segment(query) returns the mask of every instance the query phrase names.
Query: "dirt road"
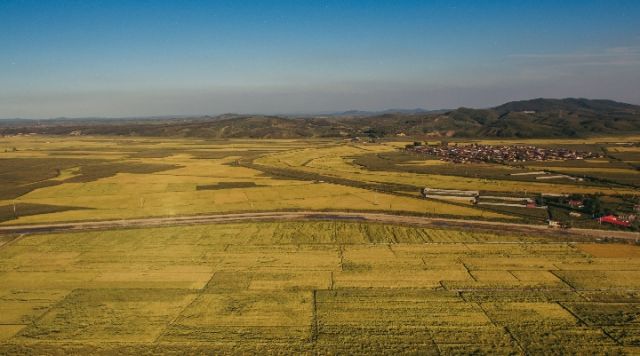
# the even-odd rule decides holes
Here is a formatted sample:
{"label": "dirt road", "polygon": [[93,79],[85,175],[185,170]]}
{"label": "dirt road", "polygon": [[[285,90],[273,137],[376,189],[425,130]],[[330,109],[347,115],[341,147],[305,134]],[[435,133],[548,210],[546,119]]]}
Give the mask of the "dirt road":
{"label": "dirt road", "polygon": [[537,232],[547,234],[551,232],[555,234],[570,237],[605,238],[612,238],[628,240],[640,240],[640,233],[634,232],[587,229],[552,230],[545,225],[534,225],[474,220],[452,219],[376,213],[350,212],[323,212],[302,211],[298,212],[265,212],[203,215],[168,217],[158,217],[122,220],[96,221],[0,226],[0,234],[11,234],[84,231],[89,230],[164,226],[257,221],[289,221],[312,220],[347,220],[420,226],[424,226],[491,229],[514,233],[528,233]]}

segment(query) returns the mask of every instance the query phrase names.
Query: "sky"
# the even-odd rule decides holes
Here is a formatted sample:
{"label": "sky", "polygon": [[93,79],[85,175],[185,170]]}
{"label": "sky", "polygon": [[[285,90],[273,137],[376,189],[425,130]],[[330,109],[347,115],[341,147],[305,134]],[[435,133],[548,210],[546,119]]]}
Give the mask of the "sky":
{"label": "sky", "polygon": [[118,0],[36,1],[0,0],[0,118],[117,117],[235,113],[313,113],[356,109],[425,108],[489,107],[509,101],[543,97],[578,97],[612,99],[640,105],[640,0],[435,1],[425,0],[292,0],[130,1]]}

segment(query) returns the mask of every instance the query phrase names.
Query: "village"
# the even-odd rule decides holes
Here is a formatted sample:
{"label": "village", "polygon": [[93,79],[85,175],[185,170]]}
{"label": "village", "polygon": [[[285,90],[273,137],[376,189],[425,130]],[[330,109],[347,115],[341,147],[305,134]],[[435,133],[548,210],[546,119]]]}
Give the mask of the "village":
{"label": "village", "polygon": [[603,157],[601,154],[589,152],[581,152],[563,148],[544,148],[528,145],[486,145],[474,143],[467,145],[459,145],[455,144],[451,145],[445,142],[434,145],[424,145],[420,142],[416,142],[411,145],[407,145],[406,149],[423,154],[437,157],[444,161],[456,163],[475,163],[480,162],[503,163],[533,161],[564,160],[579,160]]}
{"label": "village", "polygon": [[599,196],[590,196],[544,193],[534,197],[520,196],[501,196],[485,194],[475,190],[461,190],[439,189],[424,187],[421,192],[424,198],[477,205],[488,207],[505,207],[531,209],[541,209],[547,212],[546,222],[550,228],[569,228],[577,219],[594,221],[602,225],[608,225],[620,228],[639,228],[640,222],[638,215],[640,211],[640,201],[636,201],[622,209],[618,206],[603,204]]}

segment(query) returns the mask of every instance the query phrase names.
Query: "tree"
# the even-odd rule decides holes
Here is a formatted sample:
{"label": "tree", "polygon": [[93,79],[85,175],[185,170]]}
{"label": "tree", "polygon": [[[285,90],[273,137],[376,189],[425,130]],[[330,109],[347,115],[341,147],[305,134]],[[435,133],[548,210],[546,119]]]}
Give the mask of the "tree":
{"label": "tree", "polygon": [[364,131],[364,133],[368,135],[367,136],[374,139],[384,137],[386,134],[387,133],[383,130],[385,129],[377,128],[370,128]]}
{"label": "tree", "polygon": [[599,195],[598,195],[591,197],[584,200],[584,206],[583,210],[584,212],[595,216],[596,215],[601,215],[605,212],[602,206],[601,200]]}

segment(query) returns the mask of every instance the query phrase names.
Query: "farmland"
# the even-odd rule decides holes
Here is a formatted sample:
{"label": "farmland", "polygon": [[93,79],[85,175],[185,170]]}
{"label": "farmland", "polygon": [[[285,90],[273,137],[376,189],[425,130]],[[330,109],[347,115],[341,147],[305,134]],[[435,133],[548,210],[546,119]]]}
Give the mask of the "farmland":
{"label": "farmland", "polygon": [[[612,185],[568,184],[564,182],[554,183],[544,183],[532,181],[525,181],[508,175],[515,173],[526,172],[525,168],[489,164],[459,165],[437,161],[421,161],[419,156],[399,153],[393,143],[383,145],[359,145],[310,149],[272,154],[258,159],[256,163],[284,168],[290,167],[309,172],[317,172],[349,179],[366,181],[379,184],[390,183],[414,186],[427,185],[435,188],[458,189],[478,189],[492,192],[521,191],[556,193],[592,193],[617,194],[634,193],[634,189]],[[632,177],[638,173],[630,167],[626,166],[615,172]],[[600,168],[604,173],[608,172],[607,160],[605,166]],[[532,164],[533,169],[539,168],[538,162]],[[586,166],[592,171],[593,167]]]}
{"label": "farmland", "polygon": [[[66,143],[57,138],[18,138],[0,140],[0,147],[17,148],[0,154],[0,182],[0,208],[9,209],[14,204],[37,204],[57,207],[63,211],[44,214],[21,214],[22,209],[18,209],[18,219],[6,223],[25,223],[146,217],[248,211],[299,210],[377,210],[436,215],[513,220],[511,216],[484,210],[375,191],[362,187],[317,180],[299,179],[268,175],[261,171],[237,165],[237,160],[260,156],[275,152],[296,150],[309,143],[305,141],[229,141],[211,142],[192,140],[166,140],[162,142],[145,138],[135,141],[120,139],[88,138]],[[36,175],[27,173],[32,167],[37,167]]]}
{"label": "farmland", "polygon": [[[37,224],[111,222],[106,229],[0,235],[0,354],[90,354],[224,353],[371,354],[440,354],[639,353],[640,249],[631,237],[626,244],[603,243],[561,231],[530,227],[531,217],[520,211],[422,198],[420,188],[473,189],[499,196],[515,192],[600,194],[603,203],[625,209],[638,190],[633,179],[618,180],[614,177],[633,177],[634,148],[594,142],[564,142],[572,146],[606,146],[606,157],[560,167],[550,161],[522,166],[488,164],[462,167],[400,151],[408,142],[365,143],[328,140],[221,140],[102,137],[61,137],[36,136],[0,137],[0,225],[17,227]],[[607,179],[563,182],[541,182],[511,173],[539,170],[542,163],[549,169],[600,169]],[[126,226],[127,219],[155,220],[196,218],[233,213],[249,214],[244,222],[204,222],[171,226]],[[382,223],[345,218],[344,211],[451,220],[456,224],[408,225],[400,220]],[[251,213],[306,212],[325,213],[323,220],[283,221],[250,219]],[[538,225],[546,218],[545,211],[535,210]],[[558,146],[560,141],[535,143]]]}
{"label": "farmland", "polygon": [[[560,166],[555,162],[531,162],[521,166],[490,164],[457,165],[402,152],[403,142],[349,143],[326,140],[220,140],[82,137],[64,141],[57,137],[23,136],[0,139],[0,212],[0,218],[6,224],[134,218],[253,211],[302,210],[378,211],[478,219],[543,221],[543,214],[528,215],[513,209],[472,206],[458,203],[423,199],[418,194],[423,187],[480,190],[488,194],[507,195],[517,192],[532,194],[597,194],[614,197],[634,197],[640,190],[636,187],[638,174],[633,163],[613,155],[620,153],[634,153],[633,147],[599,143],[566,141],[565,145],[579,149],[590,147],[604,148],[609,157]],[[567,174],[593,176],[591,181],[540,181],[531,176],[518,174],[541,169]],[[564,141],[539,143],[554,146]]]}
{"label": "farmland", "polygon": [[640,351],[637,337],[640,296],[639,246],[558,242],[540,236],[346,222],[242,223],[19,236],[0,248],[0,353],[136,352],[201,352],[214,349],[229,352],[271,351],[275,352],[328,353],[527,353],[579,351],[583,353],[635,353]]}

